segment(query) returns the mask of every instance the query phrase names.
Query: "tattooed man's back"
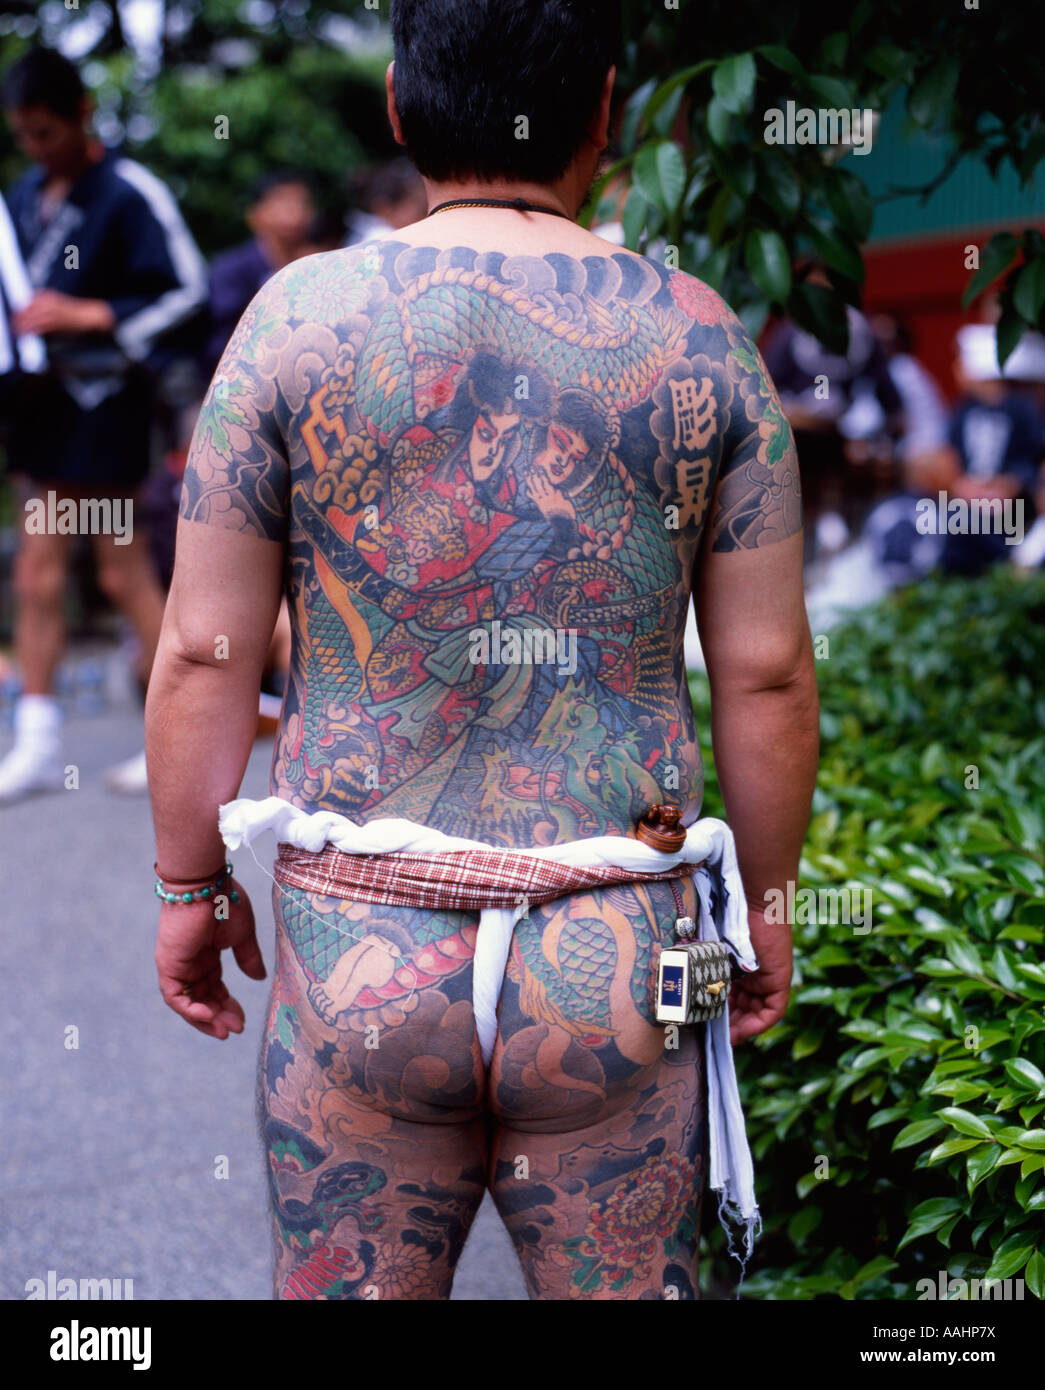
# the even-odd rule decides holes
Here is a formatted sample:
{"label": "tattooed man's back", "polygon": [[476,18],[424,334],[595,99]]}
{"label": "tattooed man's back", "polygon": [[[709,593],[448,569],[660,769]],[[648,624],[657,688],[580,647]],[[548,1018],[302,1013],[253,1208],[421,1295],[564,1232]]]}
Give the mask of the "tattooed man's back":
{"label": "tattooed man's back", "polygon": [[[784,1016],[791,977],[791,937],[764,917],[795,877],[812,794],[819,726],[811,641],[803,603],[798,475],[790,431],[751,337],[717,294],[686,272],[619,248],[579,226],[612,137],[615,63],[623,50],[620,0],[397,0],[390,13],[394,57],[385,74],[390,127],[420,174],[429,214],[378,239],[285,263],[251,302],[226,349],[201,409],[185,476],[175,570],[146,716],[157,860],[174,882],[196,881],[224,852],[217,809],[237,796],[256,729],[258,684],[284,594],[293,635],[291,669],[271,767],[271,792],[307,812],[336,812],[356,823],[402,818],[460,839],[519,849],[636,835],[636,820],[655,802],[677,805],[687,827],[700,817],[704,781],[682,650],[692,600],[709,677],[716,774],[735,841],[757,967],[731,984],[729,1039],[742,1043]],[[639,880],[534,904],[513,929],[492,1050],[479,1044],[472,998],[479,912],[378,904],[311,872],[322,856],[300,846],[309,868],[274,885],[277,960],[259,1067],[259,1108],[269,1172],[279,1298],[444,1299],[483,1192],[493,1194],[534,1299],[691,1299],[698,1296],[698,1242],[708,1143],[703,1028],[656,1026],[652,995],[658,959],[679,915],[698,915],[693,880]],[[219,1040],[244,1029],[245,1013],[222,979],[222,950],[254,979],[265,974],[249,897],[240,883],[227,920],[217,925],[209,902],[163,901],[155,960],[164,1001],[190,1025]],[[670,220],[691,254],[698,207],[687,194]],[[625,222],[638,199],[613,167]],[[681,123],[691,93],[671,98]]]}
{"label": "tattooed man's back", "polygon": [[[263,288],[240,324],[203,406],[182,515],[285,542],[294,660],[272,767],[271,791],[308,810],[336,810],[357,821],[400,815],[451,834],[508,846],[539,846],[599,835],[630,835],[649,802],[674,801],[690,823],[701,809],[701,762],[682,654],[687,611],[702,555],[752,548],[798,531],[799,491],[789,432],[754,345],[726,304],[700,281],[569,227],[540,254],[475,234],[467,245],[424,228],[291,264]],[[670,1039],[653,1020],[650,983],[677,914],[669,884],[653,883],[569,896],[531,911],[515,930],[490,1073],[481,1064],[471,1005],[476,914],[383,907],[276,886],[279,960],[262,1061],[261,1093],[282,1296],[443,1297],[482,1191],[489,1184],[536,1297],[693,1297],[706,1138],[702,1041],[691,1028]],[[695,912],[693,883],[681,879],[685,910]]]}

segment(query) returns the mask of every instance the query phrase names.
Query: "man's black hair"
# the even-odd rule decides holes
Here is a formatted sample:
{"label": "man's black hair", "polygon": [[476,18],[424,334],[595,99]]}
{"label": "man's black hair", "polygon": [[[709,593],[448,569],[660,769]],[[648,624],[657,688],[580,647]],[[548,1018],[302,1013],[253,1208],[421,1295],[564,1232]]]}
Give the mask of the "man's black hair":
{"label": "man's black hair", "polygon": [[304,171],[292,168],[281,168],[268,171],[255,177],[250,184],[247,200],[247,206],[252,207],[274,189],[288,185],[302,185],[312,197],[315,197],[314,182],[310,175]]}
{"label": "man's black hair", "polygon": [[403,157],[376,167],[367,174],[363,191],[363,200],[368,211],[373,212],[376,205],[398,202],[418,189],[422,189],[417,171],[409,159]]}
{"label": "man's black hair", "polygon": [[13,63],[4,76],[0,91],[0,100],[6,110],[19,110],[32,107],[43,107],[65,120],[77,120],[81,101],[85,94],[85,87],[76,66],[57,51],[38,46],[31,49]]}
{"label": "man's black hair", "polygon": [[[422,0],[396,0],[392,14],[395,98],[408,153],[423,176],[436,181],[513,179],[547,184],[559,179],[580,150],[608,72],[618,58],[621,41],[621,0]],[[520,138],[519,117],[528,118],[528,138]]]}

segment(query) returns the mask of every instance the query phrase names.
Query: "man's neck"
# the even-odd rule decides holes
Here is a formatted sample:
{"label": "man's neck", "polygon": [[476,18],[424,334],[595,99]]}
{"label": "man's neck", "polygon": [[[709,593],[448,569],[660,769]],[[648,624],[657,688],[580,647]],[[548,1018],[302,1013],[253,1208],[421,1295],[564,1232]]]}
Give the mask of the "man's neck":
{"label": "man's neck", "polygon": [[105,147],[98,139],[88,136],[82,145],[75,150],[69,160],[59,169],[48,169],[45,180],[48,185],[63,184],[71,185],[92,165],[100,161],[105,156]]}
{"label": "man's neck", "polygon": [[550,185],[517,181],[482,182],[475,181],[439,183],[424,179],[429,211],[446,202],[462,200],[484,202],[494,200],[501,202],[519,199],[562,214],[571,221],[575,221],[582,199],[570,187],[564,187],[566,180]]}

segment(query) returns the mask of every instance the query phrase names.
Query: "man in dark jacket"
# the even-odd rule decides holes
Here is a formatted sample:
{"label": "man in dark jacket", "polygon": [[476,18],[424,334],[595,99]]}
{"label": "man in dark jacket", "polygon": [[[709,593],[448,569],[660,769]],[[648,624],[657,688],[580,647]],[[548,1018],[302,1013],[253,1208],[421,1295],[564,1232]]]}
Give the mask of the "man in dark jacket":
{"label": "man in dark jacket", "polygon": [[151,374],[161,343],[202,308],[206,299],[206,267],[168,189],[143,166],[99,142],[89,131],[91,104],[76,68],[56,52],[37,47],[22,57],[5,75],[1,98],[12,134],[33,165],[8,192],[10,215],[34,292],[30,302],[11,318],[15,335],[38,334],[45,340],[50,366],[8,408],[7,467],[24,480],[24,521],[15,568],[16,611],[15,646],[25,690],[16,710],[14,747],[0,763],[0,801],[61,785],[60,714],[51,686],[64,644],[62,605],[73,535],[91,532],[101,588],[133,625],[141,647],[141,677],[148,675],[162,619],[163,601],[143,537],[133,529],[133,496],[148,472],[154,397]]}

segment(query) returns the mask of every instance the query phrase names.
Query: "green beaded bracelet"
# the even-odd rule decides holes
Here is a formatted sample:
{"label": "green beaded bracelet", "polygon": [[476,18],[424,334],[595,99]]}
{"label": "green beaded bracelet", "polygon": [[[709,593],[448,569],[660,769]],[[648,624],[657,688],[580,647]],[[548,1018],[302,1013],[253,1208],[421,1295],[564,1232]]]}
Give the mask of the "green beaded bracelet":
{"label": "green beaded bracelet", "polygon": [[[154,890],[157,897],[170,904],[184,903],[189,904],[195,901],[204,901],[218,895],[220,889],[232,877],[233,869],[231,862],[227,862],[224,870],[213,883],[196,890],[177,893],[168,890],[161,879],[156,878]],[[232,903],[238,904],[240,900],[238,893],[234,888],[229,895]]]}

